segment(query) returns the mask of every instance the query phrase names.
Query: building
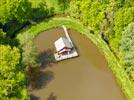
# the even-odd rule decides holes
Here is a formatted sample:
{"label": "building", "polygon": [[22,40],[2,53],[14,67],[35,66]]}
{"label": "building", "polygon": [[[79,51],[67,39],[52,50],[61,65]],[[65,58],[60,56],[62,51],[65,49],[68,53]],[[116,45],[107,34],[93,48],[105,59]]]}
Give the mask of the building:
{"label": "building", "polygon": [[56,40],[54,44],[57,52],[59,56],[60,55],[66,55],[70,53],[72,49],[73,48],[71,44],[68,40],[67,38],[63,37],[59,38],[57,41]]}

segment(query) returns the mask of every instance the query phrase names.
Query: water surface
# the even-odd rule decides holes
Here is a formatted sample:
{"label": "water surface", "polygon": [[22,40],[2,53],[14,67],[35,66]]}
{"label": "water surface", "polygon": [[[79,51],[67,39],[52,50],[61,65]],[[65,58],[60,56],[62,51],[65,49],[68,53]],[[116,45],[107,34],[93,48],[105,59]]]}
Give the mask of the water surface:
{"label": "water surface", "polygon": [[[41,70],[45,73],[46,72],[51,72],[53,78],[45,86],[40,89],[32,91],[32,94],[38,97],[42,100],[47,100],[47,99],[51,93],[54,93],[54,95],[57,99],[54,100],[126,100],[123,94],[117,84],[114,78],[112,73],[108,68],[107,62],[106,61],[103,55],[99,51],[95,45],[88,39],[84,36],[77,32],[69,29],[69,33],[72,39],[78,50],[80,56],[76,58],[62,61],[54,64],[43,69]],[[39,52],[43,52],[45,50],[50,49],[54,49],[54,41],[56,41],[59,37],[64,36],[62,28],[56,28],[58,29],[54,29],[46,31],[40,34],[35,38],[34,42],[37,47]]]}

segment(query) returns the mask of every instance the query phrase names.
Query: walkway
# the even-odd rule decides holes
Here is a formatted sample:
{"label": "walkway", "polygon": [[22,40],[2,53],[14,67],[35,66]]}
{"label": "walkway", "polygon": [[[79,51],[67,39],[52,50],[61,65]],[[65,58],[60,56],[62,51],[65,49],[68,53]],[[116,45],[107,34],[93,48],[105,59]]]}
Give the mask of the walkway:
{"label": "walkway", "polygon": [[62,27],[64,31],[66,37],[69,41],[73,48],[73,49],[70,54],[64,55],[58,55],[58,53],[55,53],[54,56],[56,60],[56,61],[60,61],[71,58],[78,57],[79,56],[77,51],[74,46],[72,41],[68,33],[67,29],[63,24]]}

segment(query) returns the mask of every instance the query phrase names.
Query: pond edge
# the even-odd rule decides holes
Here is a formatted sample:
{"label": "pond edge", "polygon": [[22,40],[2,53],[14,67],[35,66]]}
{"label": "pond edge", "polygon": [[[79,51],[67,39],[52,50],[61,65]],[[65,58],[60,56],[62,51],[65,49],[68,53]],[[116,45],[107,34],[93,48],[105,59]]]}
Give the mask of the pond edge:
{"label": "pond edge", "polygon": [[67,18],[61,17],[63,18],[53,18],[49,20],[49,19],[42,22],[38,24],[28,27],[20,32],[20,35],[19,33],[17,37],[18,41],[20,38],[18,37],[24,34],[31,34],[34,39],[37,35],[46,30],[59,27],[63,25],[64,25],[68,28],[73,29],[80,33],[81,33],[86,36],[95,44],[104,55],[106,59],[107,63],[108,61],[108,66],[112,71],[115,77],[118,84],[127,98],[129,100],[134,100],[133,94],[134,92],[134,85],[129,79],[125,71],[116,58],[106,43],[102,39],[100,35],[92,34],[91,34],[87,28],[82,25],[79,21],[75,19]]}

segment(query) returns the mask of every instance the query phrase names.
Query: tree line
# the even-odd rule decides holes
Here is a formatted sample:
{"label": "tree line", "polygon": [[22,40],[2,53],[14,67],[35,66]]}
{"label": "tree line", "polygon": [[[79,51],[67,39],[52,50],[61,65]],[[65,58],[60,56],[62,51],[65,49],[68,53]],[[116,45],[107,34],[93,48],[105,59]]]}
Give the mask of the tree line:
{"label": "tree line", "polygon": [[29,98],[27,94],[26,87],[27,82],[26,78],[31,81],[33,81],[33,77],[25,77],[25,74],[31,75],[36,71],[32,70],[40,66],[40,64],[38,61],[38,55],[34,46],[32,42],[32,35],[22,35],[21,39],[18,40],[16,37],[19,31],[28,25],[47,19],[56,15],[62,15],[69,16],[78,20],[82,22],[84,26],[86,26],[91,34],[102,35],[100,36],[104,39],[120,62],[128,75],[131,81],[134,81],[134,56],[133,52],[134,38],[133,40],[134,34],[134,9],[133,4],[134,6],[134,0],[41,0],[35,7],[37,0],[0,0],[0,57],[0,80],[1,78],[0,86],[0,99],[5,100],[18,100],[18,98],[22,100],[28,100]]}
{"label": "tree line", "polygon": [[[134,67],[132,63],[133,63],[134,59],[132,56],[132,54],[126,50],[125,51],[119,48],[123,48],[123,46],[130,48],[134,47],[133,46],[134,40],[131,38],[129,38],[131,42],[131,43],[122,42],[122,41],[126,41],[129,42],[125,39],[127,38],[126,35],[124,37],[124,34],[127,34],[132,37],[133,37],[132,31],[132,27],[131,27],[128,25],[131,24],[133,26],[132,22],[134,22],[134,1],[132,0],[73,0],[70,2],[70,6],[69,15],[73,18],[80,20],[83,24],[85,26],[89,29],[89,33],[101,35],[104,40],[109,46],[112,51],[115,55],[121,64],[123,63],[124,68],[130,77],[130,81],[131,79],[133,82],[134,76]],[[131,55],[131,57],[126,57],[127,55]],[[122,54],[126,54],[124,55],[122,60]],[[132,59],[128,61],[129,58],[131,58]],[[125,43],[127,44],[122,44]],[[131,69],[130,67],[131,65]],[[125,53],[122,53],[123,52]]]}

